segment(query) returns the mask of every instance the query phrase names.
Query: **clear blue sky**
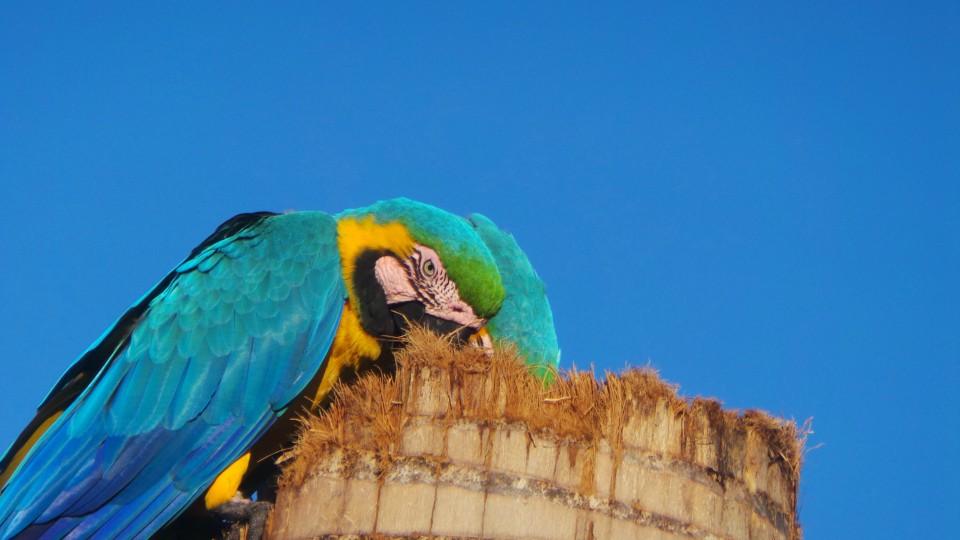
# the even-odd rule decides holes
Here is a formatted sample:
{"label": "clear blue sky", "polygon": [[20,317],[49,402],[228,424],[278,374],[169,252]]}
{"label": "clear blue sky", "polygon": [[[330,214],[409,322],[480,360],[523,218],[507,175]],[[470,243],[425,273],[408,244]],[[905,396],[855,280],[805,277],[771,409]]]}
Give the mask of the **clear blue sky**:
{"label": "clear blue sky", "polygon": [[804,470],[800,515],[808,538],[933,538],[953,535],[960,526],[960,421],[960,216],[960,6],[956,2],[747,4],[625,4],[407,3],[259,6],[211,3],[132,7],[128,3],[76,5],[7,2],[0,6],[0,249],[0,331],[4,342],[0,447],[11,441],[64,368],[119,315],[220,222],[240,211],[310,209],[334,212],[402,194],[461,214],[482,212],[516,235],[549,286],[565,364],[610,369],[650,363],[687,395],[716,396],[732,408],[759,408],[800,420],[814,416],[813,445]]}

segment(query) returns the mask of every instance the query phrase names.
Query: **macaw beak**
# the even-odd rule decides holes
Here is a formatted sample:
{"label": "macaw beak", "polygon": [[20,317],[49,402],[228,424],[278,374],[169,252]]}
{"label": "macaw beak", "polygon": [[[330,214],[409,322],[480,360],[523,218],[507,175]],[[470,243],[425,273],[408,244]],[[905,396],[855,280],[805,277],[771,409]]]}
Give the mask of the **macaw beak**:
{"label": "macaw beak", "polygon": [[482,326],[481,328],[470,336],[468,341],[471,346],[483,349],[486,354],[493,354],[493,340],[486,326]]}
{"label": "macaw beak", "polygon": [[[459,322],[435,316],[426,310],[421,302],[404,302],[390,306],[396,328],[402,331],[412,324],[419,324],[440,335],[450,335],[455,337],[455,341],[462,346],[467,343],[472,345],[474,337],[480,331],[485,331],[483,319],[475,319],[471,325],[465,325]],[[492,351],[492,340],[488,339],[490,346],[486,348]]]}

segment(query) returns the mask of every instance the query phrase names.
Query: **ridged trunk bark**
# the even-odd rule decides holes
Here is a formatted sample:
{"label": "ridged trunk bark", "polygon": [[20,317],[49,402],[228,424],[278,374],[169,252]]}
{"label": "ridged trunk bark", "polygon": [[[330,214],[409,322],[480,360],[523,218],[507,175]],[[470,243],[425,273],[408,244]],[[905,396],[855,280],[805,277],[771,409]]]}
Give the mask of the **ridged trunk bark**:
{"label": "ridged trunk bark", "polygon": [[680,538],[793,539],[802,536],[796,514],[801,444],[795,425],[757,412],[738,414],[722,410],[715,400],[682,400],[650,371],[631,371],[599,383],[589,374],[572,374],[546,389],[506,354],[492,358],[454,351],[432,341],[407,353],[395,378],[367,378],[342,392],[336,405],[325,416],[308,421],[301,443],[288,458],[270,531],[272,539],[376,537],[381,538],[451,537],[474,538]]}

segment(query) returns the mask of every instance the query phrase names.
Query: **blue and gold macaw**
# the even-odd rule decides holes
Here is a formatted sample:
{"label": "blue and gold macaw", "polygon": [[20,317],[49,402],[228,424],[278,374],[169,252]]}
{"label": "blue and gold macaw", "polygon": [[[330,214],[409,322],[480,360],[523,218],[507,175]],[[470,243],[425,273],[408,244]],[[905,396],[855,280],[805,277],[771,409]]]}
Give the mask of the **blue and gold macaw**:
{"label": "blue and gold macaw", "polygon": [[541,283],[513,239],[480,215],[465,220],[431,206],[402,198],[332,216],[318,212],[242,214],[226,222],[134,305],[67,370],[38,408],[37,415],[0,461],[0,538],[148,538],[196,501],[211,510],[232,502],[254,466],[288,443],[294,414],[322,403],[341,377],[391,362],[396,339],[412,322],[477,341],[511,339],[534,366],[555,366],[558,356],[551,315]]}

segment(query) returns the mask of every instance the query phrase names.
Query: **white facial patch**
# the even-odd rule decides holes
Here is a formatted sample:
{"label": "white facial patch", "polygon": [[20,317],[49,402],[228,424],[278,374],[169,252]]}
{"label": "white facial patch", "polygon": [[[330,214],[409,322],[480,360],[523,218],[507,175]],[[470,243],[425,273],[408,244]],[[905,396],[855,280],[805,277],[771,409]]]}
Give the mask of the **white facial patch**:
{"label": "white facial patch", "polygon": [[412,254],[408,257],[402,260],[386,255],[377,260],[375,266],[375,275],[384,291],[388,305],[414,301],[422,303],[426,313],[437,318],[447,320],[463,326],[478,329],[486,322],[482,319],[477,317],[472,307],[461,298],[456,283],[449,278],[437,252],[429,247],[417,244]]}
{"label": "white facial patch", "polygon": [[375,276],[384,291],[388,305],[418,300],[417,294],[406,268],[399,260],[391,256],[382,256],[375,262]]}

